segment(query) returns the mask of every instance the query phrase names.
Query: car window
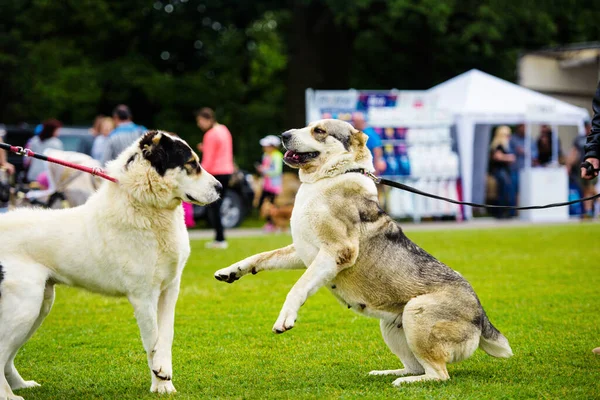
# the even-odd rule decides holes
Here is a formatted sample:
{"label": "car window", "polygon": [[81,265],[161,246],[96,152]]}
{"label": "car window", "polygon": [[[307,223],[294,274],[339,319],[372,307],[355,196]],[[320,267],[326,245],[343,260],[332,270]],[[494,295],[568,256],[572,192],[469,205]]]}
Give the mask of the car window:
{"label": "car window", "polygon": [[65,151],[74,151],[79,152],[81,148],[81,140],[83,140],[79,137],[73,136],[59,136],[58,138],[60,139],[63,144],[63,147]]}

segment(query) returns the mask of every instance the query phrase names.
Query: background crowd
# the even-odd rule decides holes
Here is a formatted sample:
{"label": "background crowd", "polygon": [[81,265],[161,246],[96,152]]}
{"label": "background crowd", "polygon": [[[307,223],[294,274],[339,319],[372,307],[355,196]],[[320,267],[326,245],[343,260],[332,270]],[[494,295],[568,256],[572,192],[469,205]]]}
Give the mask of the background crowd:
{"label": "background crowd", "polygon": [[[505,206],[514,206],[518,205],[519,187],[519,172],[524,169],[527,161],[526,155],[525,124],[519,124],[513,129],[507,125],[496,127],[489,147],[488,190],[487,200],[495,204]],[[595,181],[582,179],[580,175],[580,165],[584,154],[583,150],[587,137],[591,132],[591,123],[587,120],[584,125],[585,129],[585,135],[576,137],[573,142],[569,153],[565,156],[562,152],[560,138],[554,141],[551,128],[547,125],[541,125],[536,139],[535,133],[531,142],[530,153],[532,167],[549,167],[562,165],[568,169],[570,190],[576,192],[575,198],[592,196],[596,194]],[[581,210],[577,209],[573,213],[578,214],[585,219],[594,218],[596,214],[595,205],[592,201],[585,201]],[[516,210],[491,210],[492,214],[499,218],[511,218],[517,215]]]}

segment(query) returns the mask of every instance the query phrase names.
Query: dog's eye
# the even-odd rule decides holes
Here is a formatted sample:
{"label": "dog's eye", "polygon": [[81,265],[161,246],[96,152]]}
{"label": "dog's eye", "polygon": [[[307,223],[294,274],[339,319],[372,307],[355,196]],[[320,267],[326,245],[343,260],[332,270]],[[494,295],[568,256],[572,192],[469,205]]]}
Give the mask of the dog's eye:
{"label": "dog's eye", "polygon": [[322,129],[318,127],[315,127],[314,129],[314,133],[320,134],[324,134],[326,133],[325,130]]}

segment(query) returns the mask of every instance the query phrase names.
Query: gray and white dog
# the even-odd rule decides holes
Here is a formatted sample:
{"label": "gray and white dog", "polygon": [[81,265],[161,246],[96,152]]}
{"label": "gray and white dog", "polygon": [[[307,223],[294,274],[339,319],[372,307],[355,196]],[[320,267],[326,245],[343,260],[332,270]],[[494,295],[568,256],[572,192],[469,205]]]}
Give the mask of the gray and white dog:
{"label": "gray and white dog", "polygon": [[472,287],[461,275],[433,257],[408,239],[399,225],[380,209],[374,180],[356,171],[373,171],[372,157],[366,146],[367,136],[347,123],[339,120],[321,120],[301,129],[288,130],[282,136],[286,151],[284,159],[289,166],[298,168],[302,184],[297,195],[291,221],[293,244],[280,249],[251,256],[215,273],[216,279],[231,283],[247,274],[276,269],[307,269],[289,292],[272,331],[282,333],[294,327],[299,309],[309,297],[325,285],[341,303],[359,313],[380,319],[381,333],[390,350],[400,358],[405,368],[393,370],[371,371],[372,375],[400,375],[392,384],[397,385],[408,382],[449,379],[446,364],[463,360],[471,356],[478,347],[494,357],[511,357],[512,351],[506,338],[491,324]]}

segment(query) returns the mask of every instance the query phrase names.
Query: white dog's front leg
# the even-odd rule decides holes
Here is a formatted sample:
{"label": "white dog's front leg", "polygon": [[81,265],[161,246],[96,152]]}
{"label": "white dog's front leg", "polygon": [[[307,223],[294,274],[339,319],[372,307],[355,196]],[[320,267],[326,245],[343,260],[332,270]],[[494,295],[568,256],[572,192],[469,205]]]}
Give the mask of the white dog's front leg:
{"label": "white dog's front leg", "polygon": [[153,361],[156,350],[156,346],[158,341],[158,302],[160,293],[158,289],[149,294],[142,296],[129,295],[129,300],[133,307],[136,319],[139,327],[144,348],[147,354],[148,363],[152,379],[151,391],[155,392],[160,390],[164,393],[169,393],[175,391],[171,381],[162,381],[162,384],[158,384],[156,380],[158,378],[153,370]]}
{"label": "white dog's front leg", "polygon": [[273,332],[278,333],[282,333],[293,328],[296,320],[299,309],[309,297],[313,294],[320,288],[335,278],[339,270],[338,264],[333,256],[322,249],[310,265],[306,271],[294,285],[288,294],[279,316],[273,327]]}
{"label": "white dog's front leg", "polygon": [[153,357],[151,369],[153,373],[151,391],[161,393],[171,393],[176,391],[172,383],[173,372],[172,369],[172,346],[174,334],[174,329],[175,307],[179,293],[180,283],[180,278],[177,278],[161,293],[158,304],[158,337]]}
{"label": "white dog's front leg", "polygon": [[254,255],[236,263],[226,268],[216,271],[214,275],[217,280],[232,283],[248,273],[256,274],[261,271],[267,270],[288,269],[302,269],[307,268],[297,254],[293,244],[283,248],[272,251],[265,252]]}

